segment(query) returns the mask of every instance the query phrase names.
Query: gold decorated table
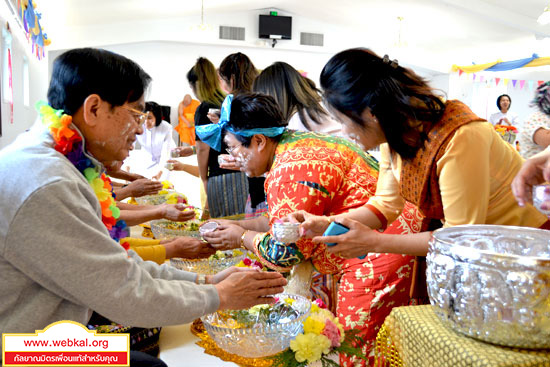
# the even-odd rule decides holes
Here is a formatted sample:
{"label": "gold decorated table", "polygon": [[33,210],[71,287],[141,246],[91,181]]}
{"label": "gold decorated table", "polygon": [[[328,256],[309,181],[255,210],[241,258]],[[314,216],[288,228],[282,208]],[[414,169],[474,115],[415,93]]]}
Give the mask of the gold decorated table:
{"label": "gold decorated table", "polygon": [[476,340],[455,332],[443,324],[434,312],[431,305],[423,305],[421,306],[410,306],[394,308],[386,319],[378,334],[376,342],[376,361],[375,366],[394,367],[400,366],[407,367],[507,367],[534,367],[545,366],[550,367],[550,350],[530,350],[502,347]]}

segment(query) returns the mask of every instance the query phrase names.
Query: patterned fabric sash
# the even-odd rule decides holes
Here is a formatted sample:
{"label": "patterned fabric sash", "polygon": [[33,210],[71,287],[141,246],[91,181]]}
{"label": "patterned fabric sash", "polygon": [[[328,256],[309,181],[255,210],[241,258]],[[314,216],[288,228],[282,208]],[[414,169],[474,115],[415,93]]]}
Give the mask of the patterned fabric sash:
{"label": "patterned fabric sash", "polygon": [[443,207],[438,179],[436,162],[442,157],[450,140],[459,127],[475,121],[485,121],[473,113],[468,106],[457,100],[451,100],[446,103],[446,108],[440,121],[433,126],[428,135],[429,139],[425,144],[424,148],[420,149],[412,160],[403,160],[400,182],[400,193],[404,199],[416,205],[425,217],[433,219],[444,219]]}

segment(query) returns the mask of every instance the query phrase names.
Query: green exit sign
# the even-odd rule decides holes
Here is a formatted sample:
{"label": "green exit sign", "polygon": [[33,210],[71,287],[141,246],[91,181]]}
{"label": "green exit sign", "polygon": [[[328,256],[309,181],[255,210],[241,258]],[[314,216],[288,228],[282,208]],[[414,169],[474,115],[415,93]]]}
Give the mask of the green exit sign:
{"label": "green exit sign", "polygon": [[277,11],[270,11],[270,15],[273,16],[277,16],[278,15]]}

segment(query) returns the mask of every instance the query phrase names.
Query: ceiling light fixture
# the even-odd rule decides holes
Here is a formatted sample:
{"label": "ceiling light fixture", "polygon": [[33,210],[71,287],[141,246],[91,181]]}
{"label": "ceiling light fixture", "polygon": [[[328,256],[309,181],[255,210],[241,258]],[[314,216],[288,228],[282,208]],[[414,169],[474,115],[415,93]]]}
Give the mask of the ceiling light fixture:
{"label": "ceiling light fixture", "polygon": [[397,40],[394,44],[395,47],[399,48],[403,48],[408,46],[407,41],[404,39],[403,34],[403,22],[404,18],[402,16],[398,16],[397,19],[399,23],[397,38]]}
{"label": "ceiling light fixture", "polygon": [[542,25],[546,25],[550,23],[550,5],[546,7],[545,8],[542,14],[538,17],[537,22]]}
{"label": "ceiling light fixture", "polygon": [[201,0],[201,20],[200,24],[194,27],[192,27],[199,31],[208,31],[212,30],[213,26],[204,22],[204,0]]}

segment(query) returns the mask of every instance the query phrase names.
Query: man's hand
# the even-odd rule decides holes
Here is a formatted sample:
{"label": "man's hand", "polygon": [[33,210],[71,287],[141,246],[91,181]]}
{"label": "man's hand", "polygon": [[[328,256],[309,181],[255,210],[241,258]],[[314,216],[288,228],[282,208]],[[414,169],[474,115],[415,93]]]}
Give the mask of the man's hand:
{"label": "man's hand", "polygon": [[220,302],[219,309],[246,309],[258,304],[262,304],[267,303],[271,304],[275,303],[275,299],[270,296],[283,292],[283,287],[287,282],[280,273],[274,272],[246,271],[241,271],[229,275],[226,279],[215,285],[219,295]]}
{"label": "man's hand", "polygon": [[231,224],[227,225],[222,225],[216,230],[212,232],[205,233],[203,237],[210,245],[218,250],[227,250],[236,248],[240,247],[241,241],[241,236],[245,230],[241,227],[235,224]]}
{"label": "man's hand", "polygon": [[221,271],[216,274],[212,275],[206,277],[208,285],[209,284],[217,284],[225,279],[229,276],[234,273],[241,272],[249,272],[254,271],[258,273],[259,269],[254,269],[246,267],[238,267],[232,266]]}
{"label": "man's hand", "polygon": [[166,250],[166,259],[176,257],[188,259],[207,258],[216,252],[216,249],[212,248],[209,244],[197,238],[189,237],[178,237],[173,239],[161,241],[161,244],[165,246]]}
{"label": "man's hand", "polygon": [[144,178],[140,178],[130,183],[125,187],[131,195],[128,196],[139,197],[149,195],[154,195],[158,193],[163,187],[162,183]]}
{"label": "man's hand", "polygon": [[184,204],[162,204],[158,206],[161,213],[162,218],[167,219],[173,221],[182,222],[190,220],[195,218],[196,212],[192,209],[188,209],[188,206]]}

